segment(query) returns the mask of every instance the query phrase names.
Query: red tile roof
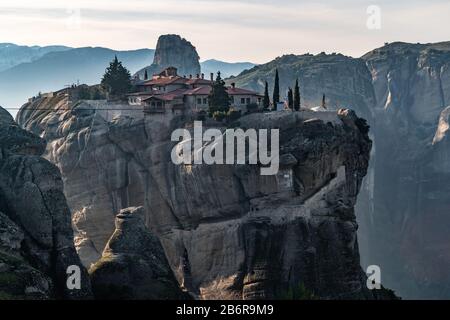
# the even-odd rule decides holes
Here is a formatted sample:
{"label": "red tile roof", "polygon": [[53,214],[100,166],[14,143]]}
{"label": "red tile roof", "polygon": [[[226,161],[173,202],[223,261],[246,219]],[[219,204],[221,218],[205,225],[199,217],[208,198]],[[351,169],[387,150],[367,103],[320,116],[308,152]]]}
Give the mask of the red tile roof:
{"label": "red tile roof", "polygon": [[197,88],[186,90],[184,94],[187,95],[209,95],[211,91],[211,86],[203,86]]}
{"label": "red tile roof", "polygon": [[143,85],[149,86],[150,85],[160,85],[179,84],[186,84],[188,80],[189,79],[178,76],[174,76],[176,77],[166,77],[156,78],[145,82]]}
{"label": "red tile roof", "polygon": [[[186,95],[191,96],[200,95],[205,96],[210,94],[212,88],[211,86],[212,82],[209,80],[201,79],[197,78],[193,79],[188,79],[177,76],[175,77],[163,77],[150,80],[144,83],[149,86],[163,86],[171,84],[200,85],[196,88],[186,89],[182,88],[167,93],[163,91],[154,90],[147,92],[142,93],[142,95],[148,95],[157,96],[161,99],[166,100],[172,100],[176,98],[180,98]],[[260,96],[258,93],[253,91],[239,88],[227,87],[228,94],[232,96],[237,95],[255,95]]]}
{"label": "red tile roof", "polygon": [[147,98],[143,99],[143,101],[146,101],[151,99],[164,100],[162,96],[154,95],[151,96]]}
{"label": "red tile roof", "polygon": [[[184,94],[187,95],[209,95],[211,91],[211,87],[209,86],[201,86],[203,87],[193,88],[195,89],[186,90]],[[260,95],[256,92],[244,89],[228,87],[226,92],[230,95]]]}
{"label": "red tile roof", "polygon": [[257,95],[259,94],[253,91],[248,90],[239,88],[235,88],[229,87],[227,89],[228,94],[231,95]]}
{"label": "red tile roof", "polygon": [[194,78],[192,79],[188,79],[187,84],[190,85],[207,85],[211,86],[212,85],[212,81],[204,79],[198,78]]}
{"label": "red tile roof", "polygon": [[168,93],[164,94],[160,96],[163,100],[168,101],[175,100],[173,99],[179,98],[183,98],[184,94],[185,96],[186,89],[179,89],[172,91]]}

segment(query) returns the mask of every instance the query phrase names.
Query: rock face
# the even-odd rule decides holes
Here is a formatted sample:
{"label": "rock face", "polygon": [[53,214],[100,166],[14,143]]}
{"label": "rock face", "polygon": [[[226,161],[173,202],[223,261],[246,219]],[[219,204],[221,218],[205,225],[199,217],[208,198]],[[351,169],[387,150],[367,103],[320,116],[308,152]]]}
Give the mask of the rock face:
{"label": "rock face", "polygon": [[148,231],[144,224],[143,215],[144,211],[142,207],[122,209],[116,217],[116,229],[106,245],[101,258],[90,270],[93,289],[96,299],[111,299],[154,300],[182,299],[186,296],[181,290],[174,276],[158,238]]}
{"label": "rock face", "polygon": [[358,115],[371,121],[371,108],[375,102],[375,98],[371,75],[367,68],[364,60],[356,59],[339,54],[321,54],[315,55],[307,54],[305,55],[285,55],[263,65],[257,66],[242,73],[237,77],[229,80],[228,83],[235,82],[236,86],[253,90],[263,93],[266,80],[269,85],[269,92],[272,93],[276,70],[278,70],[280,78],[280,93],[282,99],[286,98],[288,88],[293,88],[298,78],[301,92],[301,103],[303,107],[310,108],[321,106],[322,98],[325,93],[327,107],[332,110],[336,110],[340,108],[349,108],[357,111]]}
{"label": "rock face", "polygon": [[[48,139],[47,157],[60,168],[64,179],[66,196],[74,213],[74,220],[78,233],[78,249],[85,263],[89,265],[97,259],[114,229],[114,213],[131,206],[143,206],[145,223],[153,233],[159,237],[171,267],[181,286],[195,297],[203,299],[257,299],[286,297],[304,298],[313,296],[329,299],[353,298],[368,299],[391,297],[386,291],[373,292],[366,289],[366,277],[360,266],[356,234],[357,226],[353,207],[363,178],[366,173],[371,145],[364,122],[348,110],[315,113],[310,111],[255,114],[240,118],[239,128],[280,128],[281,172],[274,176],[261,176],[258,165],[206,165],[178,166],[172,163],[170,156],[174,143],[169,140],[174,129],[188,127],[191,123],[189,119],[173,115],[159,116],[146,116],[137,120],[130,117],[119,117],[108,123],[97,113],[78,113],[65,108],[55,109],[64,103],[64,97],[59,100],[44,98],[24,106],[18,117],[21,125]],[[54,107],[56,112],[47,113],[48,109]]]}
{"label": "rock face", "polygon": [[273,84],[275,69],[279,69],[282,89],[293,85],[295,78],[299,77],[303,107],[319,106],[322,92],[326,94],[328,109],[343,105],[354,110],[368,121],[371,127],[370,134],[374,143],[368,174],[364,181],[356,209],[360,227],[359,236],[363,265],[377,265],[381,266],[383,283],[405,298],[448,298],[450,291],[450,257],[448,247],[450,240],[449,226],[450,189],[448,153],[448,107],[450,103],[450,42],[445,43],[425,44],[393,43],[377,49],[358,59],[334,55],[285,56],[243,73],[233,80],[237,85],[261,90],[265,80]]}
{"label": "rock face", "polygon": [[[52,298],[79,299],[91,297],[90,283],[86,271],[82,265],[74,247],[70,212],[63,193],[63,183],[56,167],[40,156],[45,150],[45,141],[20,128],[13,120],[8,112],[0,107],[0,299],[43,299]],[[81,267],[81,289],[69,290],[66,285],[66,270],[71,264]]]}
{"label": "rock face", "polygon": [[146,69],[149,77],[160,72],[168,67],[176,67],[178,70],[178,74],[188,76],[190,75],[195,76],[201,73],[201,68],[199,60],[200,59],[195,47],[188,41],[178,35],[163,35],[159,37],[152,65],[137,72],[142,80],[144,75]]}
{"label": "rock face", "polygon": [[405,297],[414,298],[448,298],[450,294],[450,257],[448,246],[450,239],[449,229],[450,187],[448,140],[448,107],[450,103],[450,43],[442,43],[425,45],[401,43],[394,43],[372,51],[363,57],[372,75],[376,102],[372,109],[375,121],[372,122],[372,132],[374,136],[374,154],[368,176],[369,180],[363,191],[365,201],[357,206],[368,213],[365,220],[361,220],[361,234],[365,234],[363,245],[363,261],[380,264],[384,273],[385,284],[394,288]]}

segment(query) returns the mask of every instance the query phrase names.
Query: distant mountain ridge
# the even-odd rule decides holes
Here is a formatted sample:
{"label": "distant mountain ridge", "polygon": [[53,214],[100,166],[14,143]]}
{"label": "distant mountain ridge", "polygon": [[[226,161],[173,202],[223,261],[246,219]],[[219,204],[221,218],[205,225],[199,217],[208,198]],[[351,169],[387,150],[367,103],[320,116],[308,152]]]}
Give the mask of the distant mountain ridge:
{"label": "distant mountain ridge", "polygon": [[[91,85],[99,83],[106,68],[116,54],[132,74],[143,68],[152,64],[155,53],[155,49],[141,49],[126,51],[121,51],[98,47],[73,48],[59,45],[42,47],[38,46],[23,46],[10,43],[0,43],[0,106],[7,108],[19,108],[31,97],[39,93],[58,90],[65,86],[79,82]],[[255,65],[251,63],[232,63],[215,60],[207,60],[200,64],[203,73],[207,75],[221,71],[224,78],[233,75],[237,75],[246,69],[250,68]]]}
{"label": "distant mountain ridge", "polygon": [[213,59],[212,59],[201,62],[202,71],[205,75],[209,75],[211,73],[217,73],[217,70],[221,72],[223,78],[226,78],[234,76],[238,76],[243,71],[251,69],[257,65],[250,62],[239,62],[233,63],[221,61]]}
{"label": "distant mountain ridge", "polygon": [[38,46],[24,46],[18,45],[11,43],[0,43],[0,72],[6,70],[22,63],[32,62],[37,60],[46,54],[52,52],[59,52],[68,50],[72,49],[69,47],[56,45],[54,46],[46,46],[42,47]]}
{"label": "distant mountain ridge", "polygon": [[87,47],[83,48],[77,48],[60,51],[50,52],[33,61],[25,63],[21,63],[1,72],[0,73],[0,105],[9,108],[17,108],[26,102],[28,98],[33,96],[40,92],[45,92],[57,90],[78,82],[92,85],[100,82],[103,74],[109,63],[116,55],[131,72],[135,72],[152,61],[154,50],[148,49],[143,49],[127,51],[117,51],[105,48],[95,47]]}
{"label": "distant mountain ridge", "polygon": [[360,58],[347,57],[339,54],[295,55],[286,55],[242,73],[232,80],[239,87],[261,91],[268,80],[270,96],[273,90],[275,71],[279,70],[281,95],[299,79],[302,107],[313,107],[321,104],[322,96],[326,94],[326,107],[330,110],[349,107],[370,124],[370,136],[373,143],[370,165],[359,194],[356,208],[359,246],[363,268],[376,263],[383,271],[383,285],[392,288],[402,297],[408,299],[447,299],[450,295],[450,254],[448,249],[450,217],[448,213],[450,206],[450,130],[450,42],[429,43],[425,44],[416,43],[392,42],[370,51]]}

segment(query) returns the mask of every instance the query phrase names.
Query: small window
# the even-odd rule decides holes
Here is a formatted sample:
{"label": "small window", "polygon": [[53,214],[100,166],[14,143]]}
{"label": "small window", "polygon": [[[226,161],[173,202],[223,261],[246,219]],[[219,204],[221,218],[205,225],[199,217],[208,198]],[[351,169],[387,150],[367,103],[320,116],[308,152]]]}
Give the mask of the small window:
{"label": "small window", "polygon": [[204,106],[205,105],[208,104],[207,99],[208,98],[204,98],[203,101]]}
{"label": "small window", "polygon": [[151,106],[154,107],[156,106],[155,102],[151,102]]}
{"label": "small window", "polygon": [[252,99],[248,98],[247,97],[246,102],[247,105],[250,104],[251,100]]}
{"label": "small window", "polygon": [[245,104],[245,98],[241,98],[241,104]]}
{"label": "small window", "polygon": [[162,106],[162,102],[160,101],[157,102],[157,107],[161,107]]}
{"label": "small window", "polygon": [[202,104],[202,99],[200,98],[197,99],[197,104]]}

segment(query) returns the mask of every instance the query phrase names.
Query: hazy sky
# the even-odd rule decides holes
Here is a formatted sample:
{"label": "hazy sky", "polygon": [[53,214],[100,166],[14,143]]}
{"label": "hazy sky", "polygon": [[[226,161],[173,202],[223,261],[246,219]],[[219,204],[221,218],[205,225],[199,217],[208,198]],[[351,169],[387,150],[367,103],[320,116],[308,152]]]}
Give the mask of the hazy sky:
{"label": "hazy sky", "polygon": [[[159,35],[170,33],[179,34],[191,41],[197,48],[202,60],[213,58],[231,61],[249,61],[263,63],[285,53],[300,53],[339,52],[354,56],[359,56],[376,47],[382,46],[384,42],[401,41],[425,43],[450,40],[450,0],[414,0],[404,1],[372,0],[319,0],[313,1],[293,0],[106,0],[0,0],[0,42],[10,42],[28,45],[39,45],[60,44],[71,46],[101,46],[119,49],[154,48]],[[381,10],[381,29],[371,29],[367,27],[369,5],[377,5]]]}

